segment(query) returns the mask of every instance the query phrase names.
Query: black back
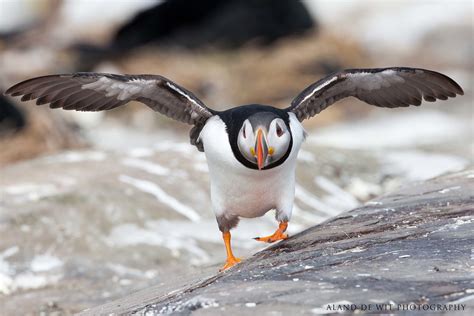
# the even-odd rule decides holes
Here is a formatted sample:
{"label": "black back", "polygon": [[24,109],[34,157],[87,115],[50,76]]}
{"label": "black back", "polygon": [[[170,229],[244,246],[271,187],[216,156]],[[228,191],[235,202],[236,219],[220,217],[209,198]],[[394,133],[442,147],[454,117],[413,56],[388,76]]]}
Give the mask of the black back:
{"label": "black back", "polygon": [[234,155],[237,160],[245,166],[251,169],[258,169],[257,165],[251,163],[242,155],[238,147],[237,140],[239,132],[245,120],[255,114],[264,112],[275,115],[275,117],[281,118],[285,123],[290,132],[291,140],[287,151],[281,159],[270,164],[263,169],[264,170],[270,169],[281,165],[288,157],[291,151],[293,143],[290,126],[289,115],[287,111],[270,106],[255,104],[243,105],[220,112],[217,114],[226,125],[229,141]]}

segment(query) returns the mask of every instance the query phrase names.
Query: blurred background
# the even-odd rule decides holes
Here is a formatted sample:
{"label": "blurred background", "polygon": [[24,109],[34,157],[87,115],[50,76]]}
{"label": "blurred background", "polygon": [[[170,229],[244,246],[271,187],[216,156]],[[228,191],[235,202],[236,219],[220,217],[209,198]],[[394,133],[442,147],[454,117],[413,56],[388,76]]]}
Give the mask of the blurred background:
{"label": "blurred background", "polygon": [[[295,203],[290,235],[364,203],[378,204],[375,197],[400,186],[473,166],[474,134],[473,125],[473,3],[469,0],[307,1],[235,0],[168,1],[134,0],[103,1],[97,0],[0,0],[0,92],[22,80],[41,75],[82,71],[161,74],[191,90],[210,107],[220,110],[243,104],[259,103],[285,107],[305,87],[332,72],[346,68],[401,66],[421,67],[443,72],[458,82],[465,91],[465,96],[406,109],[387,109],[373,108],[354,99],[345,99],[304,124],[309,136],[300,153]],[[0,104],[0,314],[50,313],[59,315],[73,313],[152,285],[166,285],[191,276],[215,273],[225,257],[222,241],[210,207],[207,167],[204,155],[189,144],[189,126],[172,121],[140,104],[132,104],[104,113],[86,113],[54,110],[2,96]],[[251,238],[273,232],[277,224],[270,213],[262,219],[243,220],[233,234],[235,252],[244,258],[264,247]]]}

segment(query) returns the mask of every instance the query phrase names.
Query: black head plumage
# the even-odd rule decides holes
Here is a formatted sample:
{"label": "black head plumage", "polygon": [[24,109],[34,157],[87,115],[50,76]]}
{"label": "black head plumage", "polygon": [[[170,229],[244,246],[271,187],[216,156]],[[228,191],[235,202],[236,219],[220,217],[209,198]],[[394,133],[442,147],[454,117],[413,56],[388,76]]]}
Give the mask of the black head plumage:
{"label": "black head plumage", "polygon": [[[230,145],[236,159],[245,166],[251,169],[258,169],[257,165],[250,162],[242,155],[238,147],[237,141],[240,130],[245,120],[249,119],[253,126],[268,124],[275,118],[281,118],[285,123],[291,135],[290,122],[289,115],[287,111],[270,106],[257,104],[251,104],[249,105],[243,105],[220,112],[217,114],[226,125]],[[291,136],[290,144],[286,153],[282,158],[266,166],[263,170],[271,169],[280,165],[287,159],[292,149],[293,140]]]}

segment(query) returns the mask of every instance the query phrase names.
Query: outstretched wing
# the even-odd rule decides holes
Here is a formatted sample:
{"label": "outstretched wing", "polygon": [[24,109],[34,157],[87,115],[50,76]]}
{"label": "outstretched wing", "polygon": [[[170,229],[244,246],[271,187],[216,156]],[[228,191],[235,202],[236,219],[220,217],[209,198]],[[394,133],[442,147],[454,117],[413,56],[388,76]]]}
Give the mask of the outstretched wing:
{"label": "outstretched wing", "polygon": [[36,104],[50,104],[50,108],[62,108],[67,110],[90,111],[99,111],[112,109],[134,100],[145,104],[154,110],[176,120],[190,124],[201,125],[210,117],[214,115],[214,111],[206,107],[194,94],[162,76],[154,75],[121,75],[101,73],[77,73],[73,74],[66,74],[43,76],[27,80],[17,84],[8,89],[5,94],[15,96],[22,96],[21,101],[37,99]]}
{"label": "outstretched wing", "polygon": [[352,96],[375,106],[392,108],[399,107],[406,107],[410,105],[420,105],[423,99],[429,102],[433,102],[439,99],[443,100],[463,94],[462,88],[450,78],[440,73],[424,69],[400,67],[390,68],[358,69],[350,69],[335,73],[324,78],[309,86],[297,96],[286,110],[294,113],[300,121],[312,117],[340,99]]}

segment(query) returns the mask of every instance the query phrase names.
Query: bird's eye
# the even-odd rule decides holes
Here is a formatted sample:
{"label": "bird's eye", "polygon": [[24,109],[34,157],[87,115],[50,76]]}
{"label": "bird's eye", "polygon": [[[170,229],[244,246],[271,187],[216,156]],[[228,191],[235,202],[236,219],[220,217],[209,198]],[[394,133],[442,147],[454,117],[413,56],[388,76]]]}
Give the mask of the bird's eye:
{"label": "bird's eye", "polygon": [[279,124],[276,124],[276,133],[278,137],[281,137],[284,133],[283,129],[281,128]]}
{"label": "bird's eye", "polygon": [[244,125],[242,134],[244,139],[245,137],[246,139],[246,125]]}

